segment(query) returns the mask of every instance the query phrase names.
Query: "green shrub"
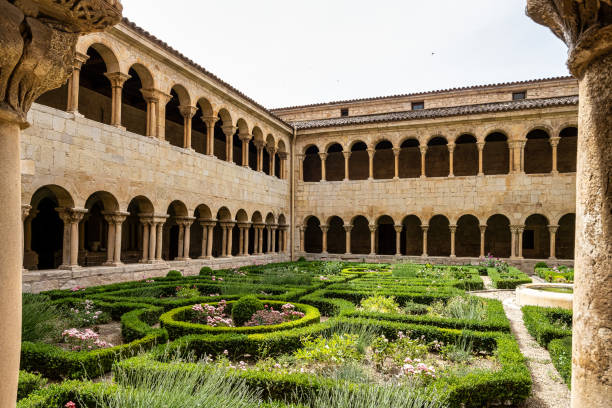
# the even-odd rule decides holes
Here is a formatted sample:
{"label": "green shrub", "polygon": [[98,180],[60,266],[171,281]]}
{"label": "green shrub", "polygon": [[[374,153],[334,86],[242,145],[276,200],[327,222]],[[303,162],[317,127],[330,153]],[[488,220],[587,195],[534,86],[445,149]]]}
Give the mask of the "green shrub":
{"label": "green shrub", "polygon": [[527,275],[516,268],[512,267],[505,267],[503,268],[488,268],[488,274],[491,279],[493,286],[498,289],[514,289],[519,285],[532,282],[531,278]]}
{"label": "green shrub", "polygon": [[362,309],[367,312],[390,313],[400,313],[401,311],[399,304],[395,300],[394,296],[385,297],[387,296],[376,295],[378,296],[372,296],[361,300],[360,304]]}
{"label": "green shrub", "polygon": [[188,287],[186,286],[177,288],[176,295],[177,298],[184,299],[188,299],[200,296],[200,293],[198,289],[197,289],[194,284],[194,287]]}
{"label": "green shrub", "polygon": [[559,308],[551,308],[535,306],[522,306],[523,320],[528,331],[537,341],[542,347],[546,348],[552,339],[557,339],[572,335],[571,323],[572,321],[572,311]]}
{"label": "green shrub", "polygon": [[546,262],[540,261],[536,263],[534,267],[534,270],[538,268],[548,268],[548,266]]}
{"label": "green shrub", "polygon": [[433,313],[443,317],[465,320],[485,320],[487,312],[486,311],[485,302],[480,298],[473,296],[456,296],[451,298],[444,305],[444,301],[439,301],[432,304],[431,309]]}
{"label": "green shrub", "polygon": [[19,373],[17,399],[20,400],[26,397],[33,392],[43,387],[47,384],[47,380],[43,378],[40,374],[36,374],[30,373],[26,371],[20,370]]}
{"label": "green shrub", "polygon": [[303,341],[303,348],[297,350],[293,353],[295,358],[309,363],[317,362],[324,363],[342,363],[350,361],[359,361],[363,356],[359,351],[357,345],[358,335],[354,334],[342,334],[334,333],[330,339],[320,336],[313,339],[307,338]]}
{"label": "green shrub", "polygon": [[199,276],[208,276],[213,275],[213,271],[212,268],[204,266],[204,267],[201,268],[199,272]]}
{"label": "green shrub", "polygon": [[568,387],[571,387],[572,350],[572,336],[551,340],[548,347],[551,358],[553,364]]}
{"label": "green shrub", "polygon": [[264,309],[264,304],[256,297],[252,295],[242,297],[233,305],[232,310],[232,318],[235,326],[243,326],[246,322],[250,320],[253,315],[258,311]]}
{"label": "green shrub", "polygon": [[167,273],[166,277],[168,278],[172,278],[177,279],[182,278],[182,274],[180,271],[176,270],[171,270]]}
{"label": "green shrub", "polygon": [[301,262],[306,262],[306,258],[303,256],[302,256],[298,258],[297,262],[303,263]]}
{"label": "green shrub", "polygon": [[69,323],[67,318],[61,310],[51,302],[50,298],[44,295],[37,295],[24,293],[22,299],[22,341],[53,341],[59,339],[62,331]]}

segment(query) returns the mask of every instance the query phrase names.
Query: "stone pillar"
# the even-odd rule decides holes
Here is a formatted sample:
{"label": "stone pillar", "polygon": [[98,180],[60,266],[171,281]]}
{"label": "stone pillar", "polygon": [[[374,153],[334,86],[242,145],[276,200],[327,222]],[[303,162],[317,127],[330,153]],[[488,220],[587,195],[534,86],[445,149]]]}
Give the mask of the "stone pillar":
{"label": "stone pillar", "polygon": [[146,132],[146,136],[154,137],[158,137],[158,126],[157,126],[160,101],[159,95],[152,89],[140,89],[141,92],[147,104],[147,115]]}
{"label": "stone pillar", "polygon": [[321,181],[326,181],[326,163],[327,153],[324,152],[320,152],[318,153],[321,161]]}
{"label": "stone pillar", "polygon": [[[175,259],[176,260],[181,260],[183,257],[183,253],[184,245],[183,241],[184,239],[184,234],[185,228],[182,219],[176,219],[176,223],[179,231],[177,239],[177,255]],[[169,237],[169,240],[171,240],[171,237]]]}
{"label": "stone pillar", "polygon": [[453,169],[454,167],[453,163],[454,161],[454,153],[455,145],[454,143],[450,143],[446,146],[448,147],[449,155],[449,177],[454,177]]}
{"label": "stone pillar", "polygon": [[268,147],[269,159],[269,175],[271,176],[275,176],[275,160],[276,148],[274,147]]}
{"label": "stone pillar", "polygon": [[206,255],[207,259],[212,259],[213,234],[214,231],[215,221],[209,221],[207,231],[207,250]]}
{"label": "stone pillar", "polygon": [[264,226],[263,224],[259,226],[259,244],[258,242],[259,253],[260,255],[264,253],[263,242],[263,234]]}
{"label": "stone pillar", "polygon": [[401,234],[403,227],[403,225],[399,225],[395,224],[394,227],[396,234],[396,251],[395,255],[397,256],[401,256]]}
{"label": "stone pillar", "polygon": [[476,145],[477,145],[478,153],[478,176],[482,176],[484,175],[483,170],[483,151],[485,143],[483,142],[477,142]]}
{"label": "stone pillar", "polygon": [[70,264],[70,226],[69,215],[70,209],[66,208],[59,207],[55,209],[58,213],[59,218],[62,220],[63,224],[62,254],[62,262],[58,269],[68,269]]}
{"label": "stone pillar", "polygon": [[511,174],[515,172],[514,161],[514,144],[512,141],[508,141],[508,148],[509,164],[508,173]]}
{"label": "stone pillar", "polygon": [[[156,246],[157,242],[156,240],[158,233],[157,235],[157,230],[158,224],[152,219],[150,224],[149,233],[149,248],[148,252],[149,256],[149,261],[153,262],[156,258]],[[161,241],[161,236],[160,238],[160,243]]]}
{"label": "stone pillar", "polygon": [[147,262],[149,257],[148,253],[149,247],[149,234],[150,236],[149,230],[150,222],[141,216],[140,221],[143,227],[143,232],[142,257],[140,261],[142,263]]}
{"label": "stone pillar", "polygon": [[519,259],[523,259],[522,251],[523,243],[523,234],[525,226],[523,225],[519,225],[517,226],[518,240],[518,257]]}
{"label": "stone pillar", "polygon": [[282,180],[287,178],[287,172],[286,167],[287,162],[288,154],[287,152],[279,152],[280,164],[280,172],[279,176]]}
{"label": "stone pillar", "polygon": [[244,254],[244,233],[245,229],[243,225],[239,225],[239,241],[238,252],[238,256],[243,256]]}
{"label": "stone pillar", "polygon": [[322,233],[322,254],[327,254],[327,233],[329,229],[329,226],[327,225],[322,225],[320,226]]}
{"label": "stone pillar", "polygon": [[552,169],[551,173],[554,174],[558,174],[557,165],[557,149],[560,139],[560,137],[556,136],[557,137],[552,137],[550,138],[550,142],[552,150]]}
{"label": "stone pillar", "polygon": [[425,178],[426,176],[426,159],[427,145],[423,145],[425,146],[419,146],[420,151],[421,155],[421,178]]}
{"label": "stone pillar", "polygon": [[296,157],[296,162],[298,169],[298,181],[303,181],[303,168],[304,154],[297,154]]}
{"label": "stone pillar", "polygon": [[548,225],[550,240],[550,252],[549,259],[553,260],[556,259],[556,234],[558,230],[559,226],[560,225]]}
{"label": "stone pillar", "polygon": [[349,151],[343,151],[344,161],[344,176],[343,181],[348,181],[349,179],[349,161],[351,154],[351,152]]}
{"label": "stone pillar", "polygon": [[526,140],[522,141],[519,141],[518,146],[518,152],[520,160],[520,164],[519,171],[520,173],[524,173],[525,166],[524,162],[525,148],[526,144]]}
{"label": "stone pillar", "polygon": [[201,119],[205,123],[207,128],[206,143],[206,155],[213,156],[214,154],[214,132],[215,124],[219,118],[215,116],[202,116]]}
{"label": "stone pillar", "polygon": [[351,233],[353,226],[354,225],[344,225],[345,232],[346,238],[346,244],[345,254],[350,256],[351,252]]}
{"label": "stone pillar", "polygon": [[301,252],[305,252],[305,227],[303,226],[299,226],[300,242],[300,248],[299,248]]}
{"label": "stone pillar", "polygon": [[168,94],[158,90],[155,90],[159,101],[157,105],[156,119],[157,137],[161,140],[165,140],[165,133],[166,111],[166,107],[168,102],[172,99],[172,95]]}
{"label": "stone pillar", "polygon": [[105,75],[109,80],[111,84],[112,92],[112,99],[111,120],[110,124],[117,127],[122,128],[121,120],[122,102],[122,88],[126,80],[127,80],[131,77],[129,75],[118,72],[114,72],[112,73],[105,73]]}
{"label": "stone pillar", "polygon": [[370,255],[375,255],[376,253],[376,245],[375,247],[376,241],[376,237],[377,225],[375,224],[369,224],[370,234],[370,240],[371,242]]}
{"label": "stone pillar", "polygon": [[247,133],[248,134],[239,134],[240,139],[242,143],[242,166],[248,168],[249,166],[249,143],[253,136]]}
{"label": "stone pillar", "polygon": [[423,235],[422,238],[423,248],[422,253],[422,257],[426,257],[428,256],[427,251],[427,240],[428,230],[429,226],[426,224],[422,225],[421,226],[422,231]]}
{"label": "stone pillar", "polygon": [[72,73],[68,81],[68,87],[67,112],[74,113],[78,113],[79,98],[80,78],[80,71],[84,63],[89,59],[88,55],[77,52],[74,57],[72,68]]}
{"label": "stone pillar", "polygon": [[191,259],[190,256],[190,244],[191,226],[195,218],[193,217],[186,217],[183,222],[183,245],[184,243],[183,252],[183,260],[187,260]]}
{"label": "stone pillar", "polygon": [[272,251],[272,246],[271,227],[270,225],[266,225],[267,240],[267,244],[266,253],[271,253]]}
{"label": "stone pillar", "polygon": [[157,222],[156,225],[157,229],[156,233],[157,237],[156,246],[155,261],[158,262],[163,262],[162,255],[163,233],[163,226],[168,216],[167,215],[165,216],[159,217]]}
{"label": "stone pillar", "polygon": [[234,223],[235,222],[231,221],[227,223],[227,243],[226,256],[229,257],[233,257],[232,253],[233,237],[232,239],[233,233],[233,227]]}
{"label": "stone pillar", "polygon": [[104,215],[104,218],[107,223],[108,228],[107,229],[107,259],[104,265],[108,266],[112,266],[114,263],[114,255],[115,233],[115,225],[113,219],[112,213],[108,213]]}
{"label": "stone pillar", "polygon": [[197,107],[188,105],[179,105],[179,110],[184,120],[184,132],[183,147],[187,149],[192,149],[191,137],[192,131],[192,119],[197,111]]}
{"label": "stone pillar", "polygon": [[256,147],[257,151],[257,166],[256,170],[260,172],[264,171],[263,170],[263,154],[264,142],[261,140],[255,140],[254,143]]}
{"label": "stone pillar", "polygon": [[226,161],[231,162],[233,162],[233,137],[236,132],[237,128],[233,126],[229,125],[231,126],[223,126],[222,129],[226,137]]}
{"label": "stone pillar", "polygon": [[394,175],[393,179],[398,181],[399,177],[399,156],[401,149],[398,147],[393,147],[392,149],[394,157]]}
{"label": "stone pillar", "polygon": [[375,152],[375,149],[371,148],[368,148],[367,150],[369,161],[369,173],[368,180],[373,180],[373,160]]}
{"label": "stone pillar", "polygon": [[449,225],[449,227],[451,235],[451,243],[450,256],[451,258],[455,258],[456,257],[455,250],[455,239],[457,227],[457,225]]}
{"label": "stone pillar", "polygon": [[115,232],[114,241],[114,262],[115,266],[122,264],[121,260],[122,242],[122,224],[126,219],[129,213],[116,213],[113,217],[114,227]]}
{"label": "stone pillar", "polygon": [[279,226],[275,224],[271,226],[271,251],[272,253],[276,253],[276,231],[278,227]]}
{"label": "stone pillar", "polygon": [[511,236],[511,251],[510,258],[512,259],[516,258],[516,243],[518,239],[517,235],[518,231],[518,229],[513,225],[510,226]]}
{"label": "stone pillar", "polygon": [[212,239],[209,240],[209,228],[212,233],[212,229],[214,226],[214,221],[207,219],[202,219],[202,218],[198,220],[202,228],[202,235],[201,254],[199,259],[211,259],[211,250],[209,250],[209,244],[213,245],[212,244]]}
{"label": "stone pillar", "polygon": [[226,223],[220,223],[222,231],[221,253],[220,257],[226,257],[227,255],[227,228],[225,224]]}
{"label": "stone pillar", "polygon": [[[57,210],[61,219],[64,223],[63,258],[62,265],[58,268],[63,269],[72,269],[78,267],[79,226],[79,224],[87,210],[85,209],[70,209],[60,208],[55,210]],[[21,227],[17,236],[21,237]],[[21,239],[19,239],[19,247],[21,247]],[[20,250],[20,259],[21,257],[21,248]],[[21,264],[19,269],[21,271]]]}
{"label": "stone pillar", "polygon": [[486,224],[484,225],[479,225],[480,233],[480,257],[484,257],[485,255],[485,234],[487,226]]}

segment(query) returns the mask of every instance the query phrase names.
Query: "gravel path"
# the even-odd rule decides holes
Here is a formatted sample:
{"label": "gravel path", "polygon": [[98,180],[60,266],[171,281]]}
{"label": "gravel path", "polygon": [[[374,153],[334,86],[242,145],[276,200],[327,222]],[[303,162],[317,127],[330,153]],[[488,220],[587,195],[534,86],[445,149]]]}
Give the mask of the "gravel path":
{"label": "gravel path", "polygon": [[[570,408],[570,392],[552,364],[548,351],[540,346],[531,336],[524,325],[520,308],[515,302],[515,291],[490,291],[488,292],[472,292],[478,296],[497,299],[503,302],[504,311],[510,321],[511,331],[517,340],[522,353],[527,359],[527,364],[530,370],[533,384],[532,389],[532,395],[525,402],[524,408]],[[487,289],[487,281],[483,278]]]}

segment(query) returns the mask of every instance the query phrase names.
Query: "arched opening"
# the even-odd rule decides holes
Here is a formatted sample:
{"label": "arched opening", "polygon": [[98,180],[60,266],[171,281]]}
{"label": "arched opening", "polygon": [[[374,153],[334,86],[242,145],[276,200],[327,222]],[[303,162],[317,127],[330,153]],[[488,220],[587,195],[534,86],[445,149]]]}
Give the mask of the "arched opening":
{"label": "arched opening", "polygon": [[252,131],[253,137],[249,145],[249,167],[253,170],[257,171],[257,144],[263,144],[263,133],[259,127],[255,126]]}
{"label": "arched opening", "polygon": [[248,222],[248,216],[245,210],[241,209],[236,212],[235,220],[236,222],[232,228],[232,256],[236,256],[242,253],[241,243],[244,246],[244,237],[241,241],[241,235],[243,231],[242,227]]}
{"label": "arched opening", "polygon": [[319,154],[319,149],[314,144],[306,149],[303,162],[303,178],[304,182],[317,182],[321,181],[321,162]]}
{"label": "arched opening", "polygon": [[274,174],[276,178],[281,179],[283,178],[283,175],[281,173],[281,160],[279,152],[276,152],[275,155],[274,166],[275,166],[274,170]]}
{"label": "arched opening", "polygon": [[[351,147],[351,154],[349,160],[349,180],[364,180],[368,179],[369,175],[369,158],[367,150],[367,145],[363,142],[359,141],[354,143]],[[369,248],[368,251],[369,254]]]}
{"label": "arched opening", "polygon": [[337,254],[342,254],[346,252],[346,232],[344,229],[344,223],[342,219],[337,216],[333,216],[328,220],[327,243],[327,252]]}
{"label": "arched opening", "polygon": [[179,96],[179,86],[176,86],[171,89],[171,98],[166,105],[165,128],[165,138],[172,146],[183,147],[184,139],[184,118],[180,111],[179,106],[182,104]]}
{"label": "arched opening", "polygon": [[399,178],[416,178],[420,177],[421,171],[421,156],[419,146],[419,141],[416,139],[406,139],[401,145],[398,159],[399,171]]}
{"label": "arched opening", "polygon": [[213,152],[214,156],[221,160],[227,160],[227,143],[226,136],[223,130],[223,127],[232,125],[231,118],[229,114],[225,109],[221,109],[218,115],[218,119],[215,123],[214,127],[213,148]]}
{"label": "arched opening", "polygon": [[577,147],[578,131],[576,127],[566,127],[560,133],[560,139],[557,148],[557,170],[561,173],[575,172],[576,170]]}
{"label": "arched opening", "polygon": [[394,162],[393,147],[392,143],[387,140],[383,140],[376,144],[373,160],[373,175],[374,179],[392,179],[394,176]]}
{"label": "arched opening", "polygon": [[425,158],[426,166],[426,177],[448,177],[449,173],[449,153],[447,145],[448,143],[446,139],[442,137],[434,137],[428,142],[427,146],[428,146]]}
{"label": "arched opening", "polygon": [[[223,247],[225,244],[225,250],[227,250],[227,229],[224,235],[223,231],[226,227],[222,224],[232,220],[231,214],[229,210],[225,207],[221,207],[218,211],[216,216],[217,222],[213,229],[213,238],[212,257],[220,257],[224,256],[225,252]],[[225,242],[223,238],[225,234]]]}
{"label": "arched opening", "polygon": [[562,259],[574,259],[575,237],[575,214],[569,213],[560,218],[559,223],[559,227],[556,234],[555,241],[556,239],[555,246],[556,257]]}
{"label": "arched opening", "polygon": [[88,211],[84,217],[82,222],[83,226],[79,229],[84,235],[79,241],[79,264],[85,266],[92,266],[101,265],[107,262],[112,263],[113,259],[113,254],[109,254],[109,245],[114,245],[115,238],[113,229],[109,232],[109,224],[107,220],[107,216],[118,211],[119,207],[116,199],[110,193],[101,191],[93,194],[85,202],[85,207]]}
{"label": "arched opening", "polygon": [[262,225],[263,219],[261,214],[259,211],[255,211],[251,218],[251,226],[248,233],[249,235],[249,243],[248,250],[249,254],[254,254],[258,245],[258,234],[256,234],[256,226]]}
{"label": "arched opening", "polygon": [[488,135],[485,139],[485,143],[483,149],[483,173],[486,175],[505,174],[509,174],[509,149],[506,135],[499,132],[495,132]]}
{"label": "arched opening", "polygon": [[307,219],[305,234],[305,252],[310,253],[322,253],[322,231],[320,227],[320,221],[316,217],[312,216]]}
{"label": "arched opening", "polygon": [[476,144],[477,140],[473,135],[467,134],[463,134],[456,138],[453,161],[453,174],[456,176],[472,176],[478,174],[478,149]]}
{"label": "arched opening", "polygon": [[[163,237],[162,256],[164,260],[170,261],[176,258],[183,258],[183,237],[181,233],[182,226],[180,226],[178,222],[180,219],[188,216],[187,208],[181,201],[175,200],[169,206],[167,211],[168,217],[163,227]],[[186,233],[190,233],[189,229]]]}
{"label": "arched opening", "polygon": [[480,236],[479,221],[474,215],[462,215],[457,222],[457,227],[455,235],[455,254],[459,257],[478,257],[480,253]]}
{"label": "arched opening", "polygon": [[272,213],[268,213],[265,220],[266,225],[266,229],[264,231],[264,252],[268,253],[274,251],[272,239],[272,235],[274,232],[271,227],[275,225],[275,218]]}
{"label": "arched opening", "polygon": [[527,139],[524,150],[524,170],[526,174],[550,173],[552,169],[552,148],[549,141],[549,136],[547,132],[541,129],[535,129],[527,134]]}
{"label": "arched opening", "polygon": [[154,213],[153,205],[149,199],[143,196],[139,196],[132,199],[128,206],[128,212],[129,214],[124,222],[122,229],[122,254],[121,258],[123,263],[138,263],[142,257],[143,251],[143,235],[144,229],[142,223],[140,222],[141,216],[150,215]]}
{"label": "arched opening", "polygon": [[360,215],[353,218],[352,224],[353,226],[351,230],[351,254],[369,254],[371,249],[371,236],[369,227],[369,223],[366,217]]}
{"label": "arched opening", "polygon": [[[232,160],[235,165],[242,166],[242,142],[239,135],[240,127],[237,128],[232,138],[233,142],[232,143]],[[244,127],[246,128],[246,124]],[[247,132],[249,131],[245,131],[245,133]]]}
{"label": "arched opening", "polygon": [[50,107],[59,110],[66,111],[68,102],[68,81],[61,86],[61,87],[50,90],[44,93],[35,100],[35,104],[36,103]]}
{"label": "arched opening", "polygon": [[377,220],[376,241],[376,253],[383,255],[394,255],[396,250],[396,233],[394,227],[394,222],[392,218],[387,215],[383,215]]}
{"label": "arched opening", "polygon": [[[135,65],[129,69],[128,74],[130,77],[125,82],[121,94],[121,122],[127,131],[142,135],[146,135],[147,123],[147,104],[144,98],[141,90],[152,84],[151,74],[142,66]],[[143,75],[142,80],[139,72]]]}
{"label": "arched opening", "polygon": [[[105,124],[110,124],[112,107],[112,92],[110,80],[103,74],[109,71],[105,61],[102,56],[94,47],[90,47],[87,52],[88,58],[86,62],[82,65],[79,78],[79,100],[78,111],[87,118]],[[106,48],[101,45],[95,45],[102,51]]]}
{"label": "arched opening", "polygon": [[510,220],[505,216],[500,214],[496,214],[488,218],[485,233],[485,253],[493,255],[494,257],[505,258],[509,258],[511,253],[511,241]]}
{"label": "arched opening", "polygon": [[206,154],[207,142],[207,127],[202,118],[204,115],[202,108],[202,100],[196,106],[197,110],[192,119],[191,148],[198,153],[202,154]]}
{"label": "arched opening", "polygon": [[539,259],[548,258],[550,254],[550,234],[548,228],[549,223],[546,217],[540,214],[532,214],[525,221],[525,228],[523,233],[522,248],[524,258],[530,258]]}
{"label": "arched opening", "polygon": [[423,242],[423,236],[420,219],[415,215],[409,215],[404,218],[402,222],[403,228],[401,236],[401,243],[400,243],[403,255],[412,256],[419,256],[422,254]]}
{"label": "arched opening", "polygon": [[31,207],[30,214],[24,225],[25,238],[24,259],[24,268],[29,269],[55,269],[61,265],[64,246],[69,247],[68,236],[64,237],[64,224],[56,208],[74,208],[74,203],[68,192],[59,186],[52,185],[39,188],[33,195],[30,203]]}
{"label": "arched opening", "polygon": [[328,147],[327,151],[326,164],[326,181],[340,181],[344,179],[344,163],[343,148],[339,143],[335,143]]}
{"label": "arched opening", "polygon": [[427,254],[430,256],[450,256],[450,236],[449,221],[444,215],[436,215],[430,219],[429,224],[427,240]]}
{"label": "arched opening", "polygon": [[206,204],[201,204],[194,210],[194,215],[195,219],[191,229],[190,242],[190,249],[189,258],[196,258],[208,256],[208,232],[209,224],[202,225],[202,221],[210,221],[213,219],[211,210]]}

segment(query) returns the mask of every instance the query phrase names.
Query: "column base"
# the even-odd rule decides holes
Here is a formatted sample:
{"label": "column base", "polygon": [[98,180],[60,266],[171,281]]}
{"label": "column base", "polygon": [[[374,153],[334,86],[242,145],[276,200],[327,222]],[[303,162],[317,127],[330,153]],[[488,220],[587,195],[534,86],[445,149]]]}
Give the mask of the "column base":
{"label": "column base", "polygon": [[178,257],[173,260],[175,261],[187,261],[192,259],[188,257],[187,257]]}
{"label": "column base", "polygon": [[425,179],[426,177],[426,175],[420,175],[419,179],[420,178],[421,179]]}
{"label": "column base", "polygon": [[198,258],[198,259],[205,260],[211,260],[214,258],[211,256],[201,256],[199,257]]}
{"label": "column base", "polygon": [[118,124],[114,124],[116,125],[111,125],[114,127],[120,130],[125,131],[126,131],[126,127],[123,126]]}
{"label": "column base", "polygon": [[456,258],[456,255],[452,254],[448,257],[452,258]]}
{"label": "column base", "polygon": [[63,270],[68,270],[72,271],[82,269],[82,267],[78,265],[61,265],[57,268]]}
{"label": "column base", "polygon": [[484,173],[478,173],[479,178],[480,177],[483,177],[484,175]]}
{"label": "column base", "polygon": [[393,177],[393,180],[399,180],[399,177]]}
{"label": "column base", "polygon": [[105,266],[115,267],[124,265],[123,262],[106,262],[102,265]]}
{"label": "column base", "polygon": [[546,259],[551,260],[555,260],[558,258],[554,257],[549,257]]}
{"label": "column base", "polygon": [[349,181],[349,179],[347,178],[343,178],[343,181]]}
{"label": "column base", "polygon": [[423,258],[427,258],[428,256],[429,255],[425,253],[420,256]]}

